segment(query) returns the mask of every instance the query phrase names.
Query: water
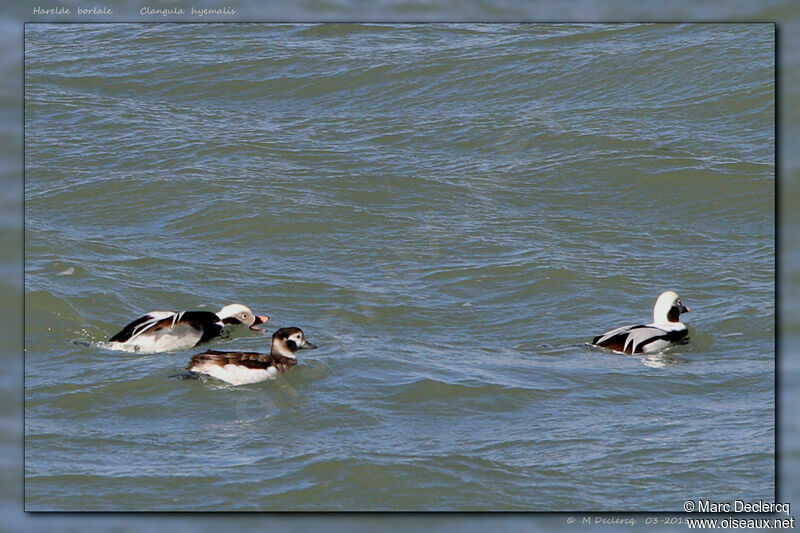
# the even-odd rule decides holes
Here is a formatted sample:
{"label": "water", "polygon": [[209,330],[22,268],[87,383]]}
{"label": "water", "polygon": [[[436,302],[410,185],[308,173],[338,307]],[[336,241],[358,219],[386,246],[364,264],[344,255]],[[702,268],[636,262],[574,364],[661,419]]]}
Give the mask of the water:
{"label": "water", "polygon": [[[135,25],[28,25],[26,29],[25,122],[25,490],[27,510],[681,510],[684,499],[772,501],[774,493],[775,293],[774,34],[772,25],[438,25]],[[299,325],[320,349],[300,354],[301,365],[274,381],[241,387],[171,380],[197,351],[142,356],[105,350],[101,343],[134,316],[155,309],[216,309],[230,302],[245,303],[276,327]],[[622,324],[649,320],[658,292],[674,288],[690,308],[691,343],[657,356],[625,356],[586,348],[590,337]],[[268,337],[245,335],[213,344],[218,349],[265,350]]]}

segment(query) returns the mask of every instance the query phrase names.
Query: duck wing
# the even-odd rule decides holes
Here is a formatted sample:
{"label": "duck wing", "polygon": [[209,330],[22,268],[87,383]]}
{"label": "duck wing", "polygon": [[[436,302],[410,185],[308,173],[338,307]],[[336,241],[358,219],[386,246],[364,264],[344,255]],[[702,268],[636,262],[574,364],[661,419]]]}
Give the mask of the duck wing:
{"label": "duck wing", "polygon": [[624,343],[624,339],[626,339],[629,332],[634,328],[643,326],[630,325],[626,325],[607,332],[601,335],[597,336],[592,340],[592,344],[608,347],[605,345],[608,343],[614,344],[620,341]]}
{"label": "duck wing", "polygon": [[186,369],[190,370],[202,368],[209,364],[223,367],[228,364],[232,364],[254,369],[265,369],[271,367],[277,367],[280,371],[297,364],[296,360],[278,355],[268,354],[256,352],[235,352],[212,350],[208,350],[192,357]]}
{"label": "duck wing", "polygon": [[593,344],[617,351],[631,354],[643,352],[645,347],[651,343],[660,340],[670,342],[677,342],[687,336],[687,329],[667,330],[654,325],[635,325],[633,326],[624,326],[608,332],[601,336],[595,337],[592,343]]}
{"label": "duck wing", "polygon": [[150,330],[161,321],[170,319],[180,314],[172,311],[151,311],[134,320],[128,324],[121,330],[109,339],[110,342],[126,342],[140,335],[145,332]]}
{"label": "duck wing", "polygon": [[125,342],[130,341],[141,335],[169,329],[181,325],[202,332],[202,338],[197,342],[204,342],[220,334],[223,328],[219,318],[215,313],[206,311],[173,312],[169,311],[152,311],[138,318],[127,325],[119,332],[110,338],[109,342]]}

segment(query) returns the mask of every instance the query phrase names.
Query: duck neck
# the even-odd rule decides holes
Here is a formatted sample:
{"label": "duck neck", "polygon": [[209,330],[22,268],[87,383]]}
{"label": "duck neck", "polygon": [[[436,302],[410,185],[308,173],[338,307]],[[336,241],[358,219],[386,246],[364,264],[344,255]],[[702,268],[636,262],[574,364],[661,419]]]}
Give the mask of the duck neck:
{"label": "duck neck", "polygon": [[290,350],[286,344],[274,338],[271,344],[271,354],[283,357],[292,359],[296,359],[294,353]]}

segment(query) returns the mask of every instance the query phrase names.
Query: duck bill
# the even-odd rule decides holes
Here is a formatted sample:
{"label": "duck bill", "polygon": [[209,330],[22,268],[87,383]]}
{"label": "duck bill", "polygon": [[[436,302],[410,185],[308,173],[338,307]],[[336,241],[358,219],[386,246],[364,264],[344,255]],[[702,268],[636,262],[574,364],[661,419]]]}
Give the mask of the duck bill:
{"label": "duck bill", "polygon": [[316,349],[317,347],[318,346],[306,340],[304,344],[300,346],[299,345],[299,349]]}
{"label": "duck bill", "polygon": [[681,314],[682,313],[686,313],[690,312],[690,311],[689,307],[685,306],[682,305],[680,309]]}
{"label": "duck bill", "polygon": [[261,316],[256,315],[253,325],[249,326],[249,329],[256,331],[265,332],[266,330],[262,328],[255,327],[260,324],[265,324],[269,321],[269,317],[265,315]]}

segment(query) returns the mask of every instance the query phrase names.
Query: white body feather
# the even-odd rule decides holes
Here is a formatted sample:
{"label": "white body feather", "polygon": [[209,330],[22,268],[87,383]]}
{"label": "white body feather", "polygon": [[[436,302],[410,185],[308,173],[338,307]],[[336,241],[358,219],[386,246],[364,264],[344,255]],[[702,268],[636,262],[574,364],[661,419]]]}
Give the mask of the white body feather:
{"label": "white body feather", "polygon": [[252,384],[274,378],[278,373],[277,369],[273,366],[266,368],[249,368],[242,365],[228,364],[221,366],[209,363],[209,364],[196,365],[191,368],[191,371],[209,375],[218,379],[234,385]]}

